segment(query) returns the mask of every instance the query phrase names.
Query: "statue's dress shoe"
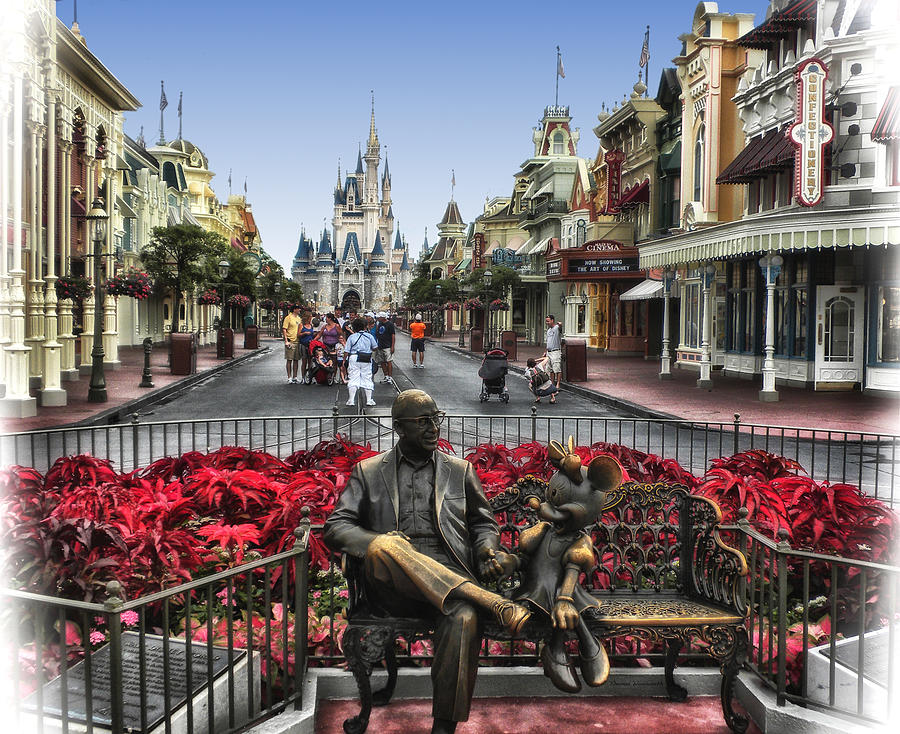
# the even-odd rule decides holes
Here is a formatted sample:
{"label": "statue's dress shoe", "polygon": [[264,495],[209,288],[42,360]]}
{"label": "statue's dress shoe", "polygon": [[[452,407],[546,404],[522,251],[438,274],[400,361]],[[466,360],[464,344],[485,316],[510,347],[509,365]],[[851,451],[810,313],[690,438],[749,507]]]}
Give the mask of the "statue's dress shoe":
{"label": "statue's dress shoe", "polygon": [[523,606],[511,601],[504,599],[498,599],[491,604],[491,610],[499,624],[509,631],[510,634],[514,635],[518,634],[524,624],[531,615],[531,612]]}
{"label": "statue's dress shoe", "polygon": [[602,644],[597,640],[599,651],[592,657],[581,656],[581,670],[585,683],[590,686],[595,687],[602,685],[608,678],[610,670],[609,660],[606,651]]}
{"label": "statue's dress shoe", "polygon": [[577,676],[575,667],[564,649],[555,651],[551,649],[551,644],[545,644],[541,652],[541,659],[545,675],[550,679],[554,686],[565,692],[575,693],[581,690],[581,684]]}

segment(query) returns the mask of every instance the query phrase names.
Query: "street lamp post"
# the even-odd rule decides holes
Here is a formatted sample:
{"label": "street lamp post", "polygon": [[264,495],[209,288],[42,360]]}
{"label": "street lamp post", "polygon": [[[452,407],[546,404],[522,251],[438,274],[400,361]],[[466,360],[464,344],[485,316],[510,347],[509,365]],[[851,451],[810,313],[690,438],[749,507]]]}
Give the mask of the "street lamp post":
{"label": "street lamp post", "polygon": [[[224,259],[218,263],[218,270],[221,280],[221,286],[223,305],[223,312],[218,331],[217,340],[217,358],[228,358],[233,356],[233,332],[230,327],[228,300],[227,297],[228,289],[231,284],[224,282],[230,270],[230,264],[228,260]],[[227,349],[226,340],[231,339],[231,350]]]}
{"label": "street lamp post", "polygon": [[433,330],[437,338],[443,336],[443,310],[441,304],[441,297],[442,287],[440,284],[436,284],[435,289],[437,304],[437,313],[433,317]]}
{"label": "street lamp post", "polygon": [[486,291],[484,307],[486,316],[486,325],[487,337],[485,341],[485,351],[493,349],[494,343],[493,344],[492,323],[493,319],[490,307],[491,284],[493,275],[491,269],[486,269],[483,274],[483,281]]}
{"label": "street lamp post", "polygon": [[775,402],[779,400],[779,394],[775,386],[775,379],[776,373],[774,360],[775,344],[775,310],[774,306],[775,286],[784,261],[780,255],[768,253],[759,260],[759,265],[765,277],[766,295],[766,316],[764,346],[765,353],[762,374],[762,388],[759,392],[759,400],[765,402]]}
{"label": "street lamp post", "polygon": [[664,294],[663,312],[662,341],[660,365],[659,380],[669,380],[673,379],[671,371],[671,357],[669,333],[670,331],[670,300],[672,296],[673,285],[675,278],[675,273],[673,269],[666,267],[663,273],[663,288]]}
{"label": "street lamp post", "polygon": [[463,349],[465,345],[465,325],[464,321],[465,317],[465,297],[466,293],[465,289],[460,288],[459,295],[459,331],[458,348]]}
{"label": "street lamp post", "polygon": [[708,263],[702,267],[701,273],[702,295],[701,349],[700,376],[696,383],[698,388],[707,389],[714,387],[711,377],[711,306],[712,300],[711,296],[716,270],[712,263]]}
{"label": "street lamp post", "polygon": [[101,283],[102,271],[101,267],[102,247],[105,240],[108,216],[104,208],[104,201],[98,198],[93,201],[90,212],[86,215],[90,228],[90,234],[93,241],[94,297],[95,301],[93,346],[91,351],[92,365],[88,397],[88,402],[106,402],[108,398],[107,394],[104,369],[104,360],[105,352],[102,340],[102,305],[103,289]]}

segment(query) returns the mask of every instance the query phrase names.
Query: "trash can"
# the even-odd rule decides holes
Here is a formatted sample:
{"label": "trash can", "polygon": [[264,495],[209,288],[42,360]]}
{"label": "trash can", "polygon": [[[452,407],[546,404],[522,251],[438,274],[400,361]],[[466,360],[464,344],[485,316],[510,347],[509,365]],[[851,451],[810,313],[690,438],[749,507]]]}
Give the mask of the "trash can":
{"label": "trash can", "polygon": [[425,322],[425,330],[424,337],[431,337],[433,334],[433,325],[431,321]]}
{"label": "trash can", "polygon": [[517,361],[517,335],[515,331],[510,330],[506,330],[501,333],[501,348],[507,352],[509,361]]}
{"label": "trash can", "polygon": [[222,327],[218,330],[217,337],[217,358],[222,359],[231,359],[234,355],[234,331],[229,327]]}
{"label": "trash can", "polygon": [[170,373],[177,375],[189,375],[196,374],[197,342],[195,333],[183,333],[178,332],[170,334]]}
{"label": "trash can", "polygon": [[564,379],[568,382],[587,382],[586,345],[585,340],[581,339],[566,339],[564,347]]}
{"label": "trash can", "polygon": [[484,344],[483,334],[483,330],[477,329],[472,329],[470,332],[470,351],[475,352],[482,352]]}
{"label": "trash can", "polygon": [[243,349],[258,349],[259,345],[259,327],[255,325],[246,325],[244,331],[244,342]]}

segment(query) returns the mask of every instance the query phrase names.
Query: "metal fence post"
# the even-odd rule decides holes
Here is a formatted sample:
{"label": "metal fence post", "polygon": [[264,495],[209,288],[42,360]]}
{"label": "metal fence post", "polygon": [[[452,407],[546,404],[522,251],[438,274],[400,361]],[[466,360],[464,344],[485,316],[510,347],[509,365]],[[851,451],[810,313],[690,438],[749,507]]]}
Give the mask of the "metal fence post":
{"label": "metal fence post", "polygon": [[777,700],[778,706],[784,706],[786,699],[785,695],[786,689],[786,655],[787,619],[788,570],[787,555],[790,551],[791,547],[787,540],[789,532],[785,527],[778,530],[779,541],[776,545],[778,586],[778,641]]}
{"label": "metal fence post", "polygon": [[739,413],[734,413],[733,426],[733,455],[739,453],[739,433],[740,429],[741,417]]}
{"label": "metal fence post", "polygon": [[132,429],[131,433],[132,445],[132,459],[133,463],[131,467],[132,471],[137,469],[139,465],[139,417],[138,413],[132,413],[131,425]]}
{"label": "metal fence post", "polygon": [[536,426],[537,410],[536,406],[532,403],[531,410],[531,441],[536,443]]}
{"label": "metal fence post", "polygon": [[294,689],[295,697],[294,710],[301,710],[303,705],[302,694],[305,674],[308,630],[308,585],[309,563],[310,508],[304,505],[301,509],[301,518],[298,526],[294,531],[295,539],[295,547],[302,545],[303,550],[294,560],[295,586],[294,625]]}
{"label": "metal fence post", "polygon": [[113,580],[107,583],[106,588],[108,596],[104,604],[107,616],[107,625],[109,633],[110,655],[110,672],[111,730],[112,734],[122,734],[124,730],[123,711],[123,677],[122,662],[123,656],[121,626],[121,609],[123,605],[124,589],[118,581]]}
{"label": "metal fence post", "polygon": [[333,430],[333,434],[336,438],[338,431],[339,410],[337,405],[333,405],[332,408]]}

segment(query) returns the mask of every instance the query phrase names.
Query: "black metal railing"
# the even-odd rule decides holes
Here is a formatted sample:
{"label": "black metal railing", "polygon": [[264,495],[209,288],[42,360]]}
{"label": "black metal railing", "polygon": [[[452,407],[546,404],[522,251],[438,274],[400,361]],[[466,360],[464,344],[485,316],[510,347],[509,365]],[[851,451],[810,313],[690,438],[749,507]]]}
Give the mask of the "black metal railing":
{"label": "black metal railing", "polygon": [[893,697],[900,673],[900,617],[897,600],[900,589],[900,567],[792,549],[784,529],[775,542],[750,527],[744,510],[741,522],[729,529],[736,532],[738,546],[746,556],[750,570],[746,590],[749,612],[747,623],[750,645],[748,666],[777,696],[778,706],[789,702],[831,711],[873,723],[889,721],[897,707]]}
{"label": "black metal railing", "polygon": [[119,582],[107,583],[105,603],[91,603],[1,588],[3,631],[9,644],[2,674],[20,695],[13,698],[13,710],[5,712],[10,731],[79,730],[148,731],[160,724],[167,731],[232,733],[290,708],[302,707],[302,685],[307,666],[309,537],[310,527],[307,515],[296,530],[293,549],[131,600],[126,600]]}
{"label": "black metal railing", "polygon": [[[451,415],[443,422],[442,435],[459,457],[476,445],[487,442],[515,445],[530,441],[544,442],[572,435],[579,446],[602,442],[616,443],[675,461],[694,475],[703,476],[713,459],[757,448],[795,460],[815,480],[848,483],[892,506],[900,501],[898,467],[900,460],[900,435],[746,424],[736,416],[733,422],[712,422],[634,418],[543,415],[533,409],[528,415]],[[60,457],[83,453],[112,460],[121,472],[132,470],[165,456],[192,451],[210,451],[225,446],[242,446],[284,458],[297,450],[308,448],[339,433],[379,451],[390,448],[396,439],[388,415],[341,415],[336,407],[330,415],[209,419],[142,423],[135,416],[130,424],[56,429],[0,434],[0,465],[18,464],[45,471]]]}

